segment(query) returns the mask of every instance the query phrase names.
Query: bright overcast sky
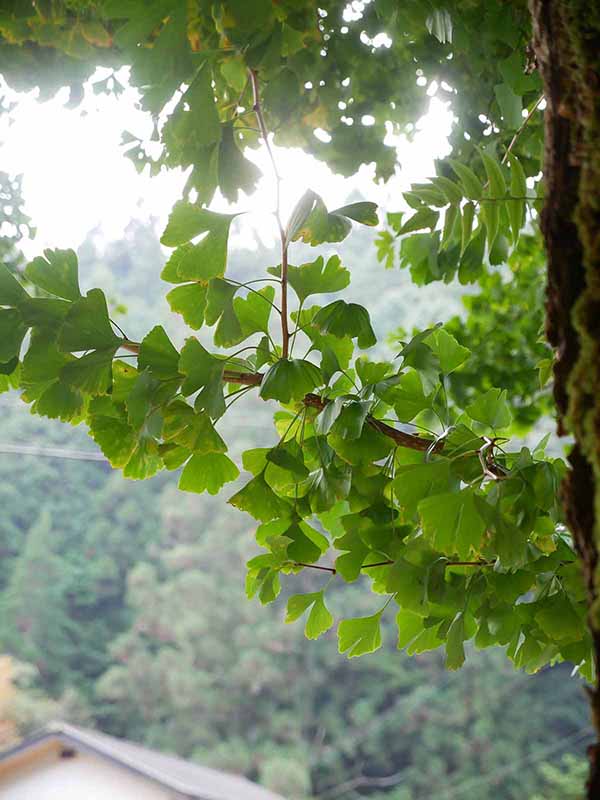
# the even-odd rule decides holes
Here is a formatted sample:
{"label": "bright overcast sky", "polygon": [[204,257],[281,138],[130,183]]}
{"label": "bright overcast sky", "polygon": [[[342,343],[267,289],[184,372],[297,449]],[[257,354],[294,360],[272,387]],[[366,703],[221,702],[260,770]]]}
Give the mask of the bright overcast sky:
{"label": "bright overcast sky", "polygon": [[[129,160],[124,157],[120,143],[123,129],[140,136],[149,136],[152,129],[149,117],[136,107],[136,92],[127,89],[119,98],[94,94],[88,87],[83,103],[75,110],[66,109],[68,90],[62,90],[50,101],[39,103],[34,92],[24,95],[9,95],[19,103],[11,115],[14,121],[8,126],[5,119],[0,124],[0,169],[11,174],[22,173],[26,209],[38,231],[35,242],[22,243],[27,256],[31,257],[46,247],[78,247],[91,229],[100,226],[106,240],[118,239],[132,218],[147,219],[153,215],[163,225],[174,202],[179,198],[186,178],[177,170],[151,178],[138,174]],[[445,105],[433,98],[428,114],[420,121],[414,143],[397,140],[399,168],[398,175],[384,186],[372,182],[372,169],[364,166],[352,180],[334,175],[319,162],[298,151],[276,149],[276,156],[283,178],[282,203],[285,214],[308,187],[321,194],[330,207],[342,204],[353,188],[390,211],[402,206],[400,193],[411,182],[433,174],[433,158],[446,154],[451,115]],[[252,207],[259,210],[251,222],[267,243],[273,226],[267,212],[273,207],[274,185],[264,151],[250,153],[265,173],[253,198],[239,204],[240,208]],[[242,232],[236,239],[239,244],[251,242]],[[224,209],[226,204],[217,202],[213,205],[217,210]]]}

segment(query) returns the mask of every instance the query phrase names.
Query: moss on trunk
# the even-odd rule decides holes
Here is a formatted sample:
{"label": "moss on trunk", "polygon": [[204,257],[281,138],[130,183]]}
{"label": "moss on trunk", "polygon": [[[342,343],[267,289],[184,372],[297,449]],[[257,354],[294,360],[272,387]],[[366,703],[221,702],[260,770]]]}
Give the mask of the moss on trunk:
{"label": "moss on trunk", "polygon": [[[544,171],[546,182],[546,201],[541,221],[548,259],[547,335],[556,352],[554,393],[559,414],[558,423],[559,433],[573,432],[575,444],[569,458],[571,470],[562,488],[566,516],[580,556],[588,594],[590,627],[594,643],[596,667],[596,684],[590,693],[593,721],[600,736],[600,377],[600,0],[530,0],[534,35],[534,47],[547,99]],[[600,746],[598,742],[589,749],[591,766],[587,789],[589,798],[600,798]]]}

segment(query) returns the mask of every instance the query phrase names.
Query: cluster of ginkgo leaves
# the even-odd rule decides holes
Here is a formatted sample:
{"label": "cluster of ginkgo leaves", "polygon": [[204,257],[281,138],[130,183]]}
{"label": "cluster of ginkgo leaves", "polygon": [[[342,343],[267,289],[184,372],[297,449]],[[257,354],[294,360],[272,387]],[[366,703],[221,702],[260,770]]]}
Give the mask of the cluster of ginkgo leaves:
{"label": "cluster of ginkgo leaves", "polygon": [[[377,342],[366,308],[339,298],[320,306],[312,298],[338,293],[348,286],[351,275],[336,256],[286,268],[285,280],[280,266],[243,285],[227,276],[227,240],[232,217],[183,201],[175,206],[161,241],[173,250],[161,277],[175,286],[166,297],[192,330],[212,328],[213,352],[191,335],[179,352],[160,325],[134,343],[110,319],[106,299],[100,288],[81,294],[74,251],[49,250],[29,264],[24,275],[38,289],[33,297],[7,269],[0,270],[0,359],[4,388],[18,387],[33,413],[74,423],[84,422],[109,461],[129,478],[144,479],[162,469],[181,470],[179,485],[184,491],[216,493],[239,476],[239,468],[228,456],[222,419],[231,400],[243,392],[257,392],[263,400],[276,402],[277,445],[245,451],[241,462],[251,477],[228,501],[257,520],[256,540],[263,552],[248,563],[247,593],[268,604],[278,596],[281,576],[315,568],[325,577],[323,590],[288,598],[287,619],[291,622],[307,612],[306,635],[315,639],[335,622],[326,605],[327,579],[371,581],[375,607],[372,616],[339,621],[339,649],[353,657],[379,648],[381,615],[396,612],[400,647],[414,654],[445,645],[450,669],[464,663],[464,642],[473,639],[476,646],[505,645],[514,663],[532,671],[555,660],[570,659],[589,677],[591,665],[583,592],[570,540],[562,524],[556,489],[565,468],[560,460],[544,458],[543,443],[534,451],[508,452],[503,434],[512,424],[505,391],[490,388],[461,410],[449,404],[445,380],[469,358],[469,351],[439,325],[400,343],[392,361],[371,361],[365,353]],[[332,211],[311,191],[300,200],[286,228],[287,245],[298,238],[315,246],[344,239],[354,221],[372,226],[378,221],[374,204],[358,203]],[[288,289],[297,296],[287,358],[277,340],[282,312],[277,300]]]}
{"label": "cluster of ginkgo leaves", "polygon": [[[228,235],[234,216],[206,209],[217,189],[228,201],[253,190],[259,173],[243,152],[273,131],[277,144],[300,146],[345,175],[372,161],[380,178],[393,174],[397,153],[383,143],[386,131],[407,132],[425,108],[428,80],[451,100],[457,119],[451,138],[454,158],[442,164],[436,177],[405,194],[412,216],[394,214],[379,241],[380,257],[392,266],[399,236],[401,261],[416,283],[477,280],[485,265],[502,263],[523,227],[529,194],[526,177],[539,174],[540,126],[523,110],[539,103],[540,79],[526,69],[525,52],[531,33],[526,5],[508,4],[374,0],[349,16],[341,0],[214,0],[55,0],[7,0],[0,19],[4,77],[12,87],[51,93],[68,82],[73,105],[84,95],[83,80],[92,76],[93,92],[121,92],[119,68],[130,66],[130,81],[154,121],[153,144],[127,133],[129,155],[139,169],[188,168],[187,201],[176,204],[161,241],[174,250],[164,269],[170,307],[193,332],[179,351],[160,325],[135,343],[112,320],[101,288],[81,294],[76,256],[71,250],[49,250],[26,266],[27,288],[4,267],[0,268],[0,390],[18,389],[34,414],[84,424],[111,464],[132,479],[148,478],[163,469],[180,470],[179,487],[186,491],[215,493],[239,477],[239,468],[228,456],[222,420],[230,404],[247,391],[275,404],[276,445],[245,451],[241,463],[251,476],[229,501],[257,521],[257,543],[263,551],[248,564],[247,591],[267,604],[279,595],[281,576],[311,569],[324,578],[322,590],[288,598],[287,620],[307,614],[306,635],[315,639],[334,624],[325,600],[329,580],[372,582],[373,615],[338,622],[339,649],[353,657],[378,648],[382,614],[397,613],[398,646],[414,654],[445,645],[449,668],[463,664],[465,640],[478,646],[503,645],[516,665],[531,671],[558,660],[572,661],[588,679],[593,671],[580,574],[556,498],[563,462],[544,457],[544,447],[511,451],[507,440],[512,416],[502,387],[470,392],[463,409],[449,402],[448,378],[466,363],[470,352],[440,325],[400,343],[391,361],[370,360],[366,352],[377,343],[367,308],[331,296],[347,288],[351,275],[337,256],[289,265],[288,250],[297,239],[313,246],[344,240],[354,223],[377,225],[374,204],[357,203],[330,211],[314,191],[303,195],[282,233],[282,263],[242,285],[227,274]],[[109,68],[106,78],[94,75],[99,64]],[[384,31],[388,44],[374,44]]]}
{"label": "cluster of ginkgo leaves", "polygon": [[456,276],[461,284],[472,284],[481,278],[486,260],[492,267],[506,263],[511,247],[516,245],[526,218],[527,203],[538,204],[540,199],[528,186],[525,171],[515,154],[499,162],[492,153],[481,150],[477,162],[485,177],[480,177],[472,167],[453,158],[438,164],[438,175],[423,183],[412,184],[410,190],[402,195],[413,212],[408,218],[402,211],[387,214],[388,229],[381,232],[377,242],[378,259],[391,268],[397,260],[401,268],[408,267],[414,284],[423,285],[435,281],[452,282]]}

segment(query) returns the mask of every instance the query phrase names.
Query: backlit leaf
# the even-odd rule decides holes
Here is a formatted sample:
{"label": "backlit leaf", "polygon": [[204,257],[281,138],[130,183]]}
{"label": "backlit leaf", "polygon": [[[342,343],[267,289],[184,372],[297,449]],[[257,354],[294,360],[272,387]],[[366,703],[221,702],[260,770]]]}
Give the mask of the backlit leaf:
{"label": "backlit leaf", "polygon": [[381,620],[381,612],[371,616],[340,621],[338,628],[338,648],[340,653],[347,653],[348,658],[356,657],[379,650],[382,643],[380,626]]}
{"label": "backlit leaf", "polygon": [[43,256],[36,257],[29,263],[25,271],[26,277],[37,286],[51,294],[66,300],[75,301],[81,297],[78,279],[78,263],[76,253],[72,250],[54,250],[46,249]]}
{"label": "backlit leaf", "polygon": [[264,399],[274,399],[284,403],[289,403],[293,400],[299,400],[322,383],[322,377],[318,367],[308,361],[301,359],[281,359],[269,368],[262,381],[259,395]]}
{"label": "backlit leaf", "polygon": [[226,483],[235,480],[239,475],[239,471],[234,462],[222,453],[194,454],[184,467],[178,486],[181,490],[199,493],[206,491],[213,495],[217,494]]}

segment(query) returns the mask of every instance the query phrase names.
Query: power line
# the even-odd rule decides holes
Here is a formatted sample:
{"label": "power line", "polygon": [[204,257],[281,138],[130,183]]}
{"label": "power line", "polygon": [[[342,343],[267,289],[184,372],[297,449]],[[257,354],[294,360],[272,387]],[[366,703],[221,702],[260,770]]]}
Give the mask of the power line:
{"label": "power line", "polygon": [[553,753],[564,748],[567,743],[575,744],[577,741],[593,734],[592,728],[586,726],[567,737],[556,742],[549,747],[516,761],[507,767],[501,767],[490,773],[480,776],[449,786],[449,790],[443,795],[445,800],[452,800],[462,795],[466,790],[491,783],[498,778],[502,779],[527,764],[534,764],[544,760]]}
{"label": "power line", "polygon": [[108,463],[105,457],[100,453],[90,451],[69,449],[56,447],[44,447],[36,445],[27,445],[25,444],[17,445],[9,443],[0,443],[0,453],[18,455],[26,455],[38,457],[65,459],[71,460],[92,461]]}

